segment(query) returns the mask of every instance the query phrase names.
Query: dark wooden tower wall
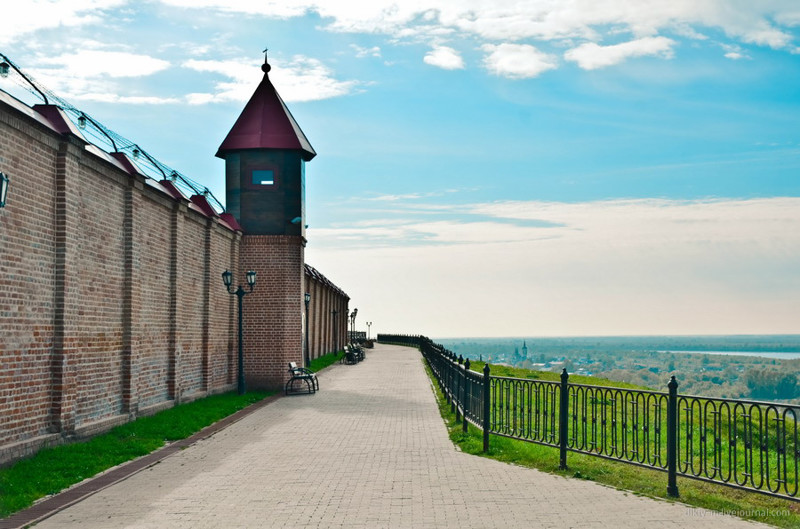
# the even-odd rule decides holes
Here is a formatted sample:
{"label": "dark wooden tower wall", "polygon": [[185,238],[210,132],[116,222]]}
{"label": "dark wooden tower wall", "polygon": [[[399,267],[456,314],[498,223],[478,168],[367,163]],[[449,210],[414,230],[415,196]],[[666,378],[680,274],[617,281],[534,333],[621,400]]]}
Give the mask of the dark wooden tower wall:
{"label": "dark wooden tower wall", "polygon": [[226,154],[226,186],[227,210],[237,218],[245,233],[250,234],[305,236],[304,178],[304,161],[298,151],[274,150],[242,150]]}

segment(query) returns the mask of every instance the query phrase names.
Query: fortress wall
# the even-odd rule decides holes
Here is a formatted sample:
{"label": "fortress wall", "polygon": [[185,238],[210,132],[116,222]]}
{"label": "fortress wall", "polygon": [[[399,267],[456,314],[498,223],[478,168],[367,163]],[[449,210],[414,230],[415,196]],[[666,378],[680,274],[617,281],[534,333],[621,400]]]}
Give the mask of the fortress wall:
{"label": "fortress wall", "polygon": [[234,306],[218,275],[224,268],[236,268],[241,234],[192,207],[186,199],[174,199],[160,185],[125,167],[73,133],[60,131],[44,116],[3,94],[0,100],[0,169],[12,179],[6,206],[0,212],[0,464],[30,454],[43,446],[93,434],[138,416],[209,394],[234,388]]}
{"label": "fortress wall", "polygon": [[[234,285],[244,282],[244,270],[258,271],[256,290],[245,298],[245,369],[249,387],[278,388],[284,383],[288,361],[303,362],[304,237],[298,236],[247,236],[185,197],[175,195],[170,182],[146,179],[124,155],[107,153],[86,142],[58,108],[46,106],[29,107],[0,91],[0,170],[11,178],[6,208],[0,208],[0,466],[48,446],[95,434],[138,417],[210,394],[236,389],[238,336],[236,297],[227,293],[220,274],[227,268],[235,273]],[[327,281],[316,285],[309,310],[315,357],[334,350],[334,334],[344,344],[347,297]],[[337,332],[332,331],[331,308],[338,307]]]}
{"label": "fortress wall", "polygon": [[[55,173],[59,139],[34,120],[21,113],[0,109],[0,170],[13,178],[7,204],[0,212],[0,367],[0,444],[11,457],[24,455],[24,447],[18,444],[23,439],[45,440],[52,437],[50,426],[51,400],[51,365],[54,342],[56,237],[55,232]],[[25,175],[24,179],[17,180],[16,175]]]}

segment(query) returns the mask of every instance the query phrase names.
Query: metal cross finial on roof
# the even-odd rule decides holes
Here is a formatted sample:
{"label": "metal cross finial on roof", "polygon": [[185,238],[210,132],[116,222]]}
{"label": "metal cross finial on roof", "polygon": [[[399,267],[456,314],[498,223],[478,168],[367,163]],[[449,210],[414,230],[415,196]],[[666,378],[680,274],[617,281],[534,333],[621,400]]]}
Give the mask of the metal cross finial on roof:
{"label": "metal cross finial on roof", "polygon": [[268,48],[264,48],[263,53],[265,54],[265,58],[264,63],[261,68],[264,73],[268,73],[271,69],[271,67],[268,62]]}

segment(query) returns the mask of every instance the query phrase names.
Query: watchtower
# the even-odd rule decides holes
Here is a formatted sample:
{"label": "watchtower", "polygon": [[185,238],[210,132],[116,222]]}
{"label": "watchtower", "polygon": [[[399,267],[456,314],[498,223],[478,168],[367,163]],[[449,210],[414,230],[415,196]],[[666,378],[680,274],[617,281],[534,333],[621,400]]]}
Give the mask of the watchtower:
{"label": "watchtower", "polygon": [[265,58],[263,79],[219,148],[216,156],[225,159],[227,210],[236,218],[243,230],[239,259],[239,278],[248,270],[256,270],[258,279],[256,289],[244,299],[245,351],[245,375],[248,387],[274,389],[281,386],[286,376],[287,362],[294,361],[302,366],[302,317],[305,233],[305,166],[316,154],[302,131],[269,79],[270,66]]}

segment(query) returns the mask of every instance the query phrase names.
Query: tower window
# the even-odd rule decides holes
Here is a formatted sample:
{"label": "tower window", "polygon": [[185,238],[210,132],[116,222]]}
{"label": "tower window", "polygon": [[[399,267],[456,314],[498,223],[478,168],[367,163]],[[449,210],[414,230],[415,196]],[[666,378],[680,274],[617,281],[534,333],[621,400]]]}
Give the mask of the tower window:
{"label": "tower window", "polygon": [[269,186],[274,185],[275,181],[275,175],[273,170],[252,170],[252,184],[257,185],[262,185]]}

